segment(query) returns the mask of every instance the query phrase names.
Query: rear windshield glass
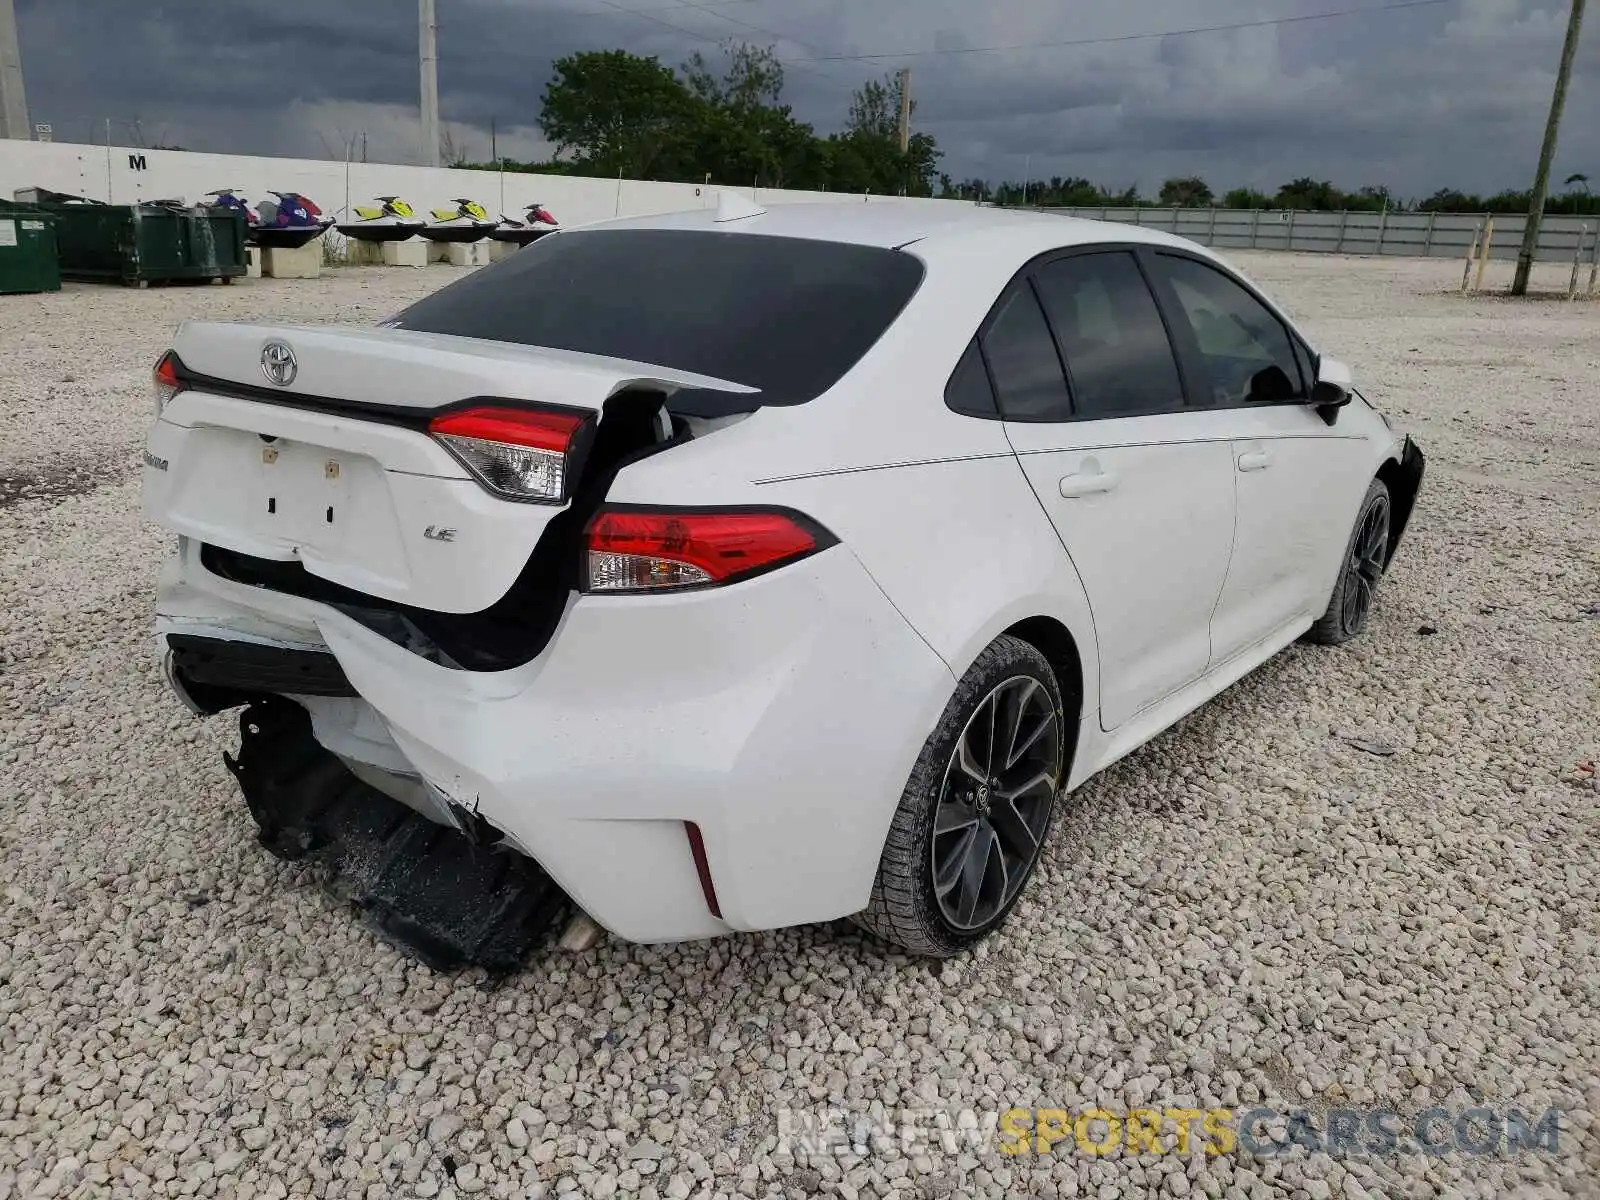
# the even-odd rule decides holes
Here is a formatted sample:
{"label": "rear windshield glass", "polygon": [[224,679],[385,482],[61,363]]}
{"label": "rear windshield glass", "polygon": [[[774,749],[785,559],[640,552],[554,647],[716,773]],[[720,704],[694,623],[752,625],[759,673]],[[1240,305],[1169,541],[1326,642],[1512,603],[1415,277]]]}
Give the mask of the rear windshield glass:
{"label": "rear windshield glass", "polygon": [[407,308],[393,324],[398,328],[591,353],[694,372],[760,389],[762,405],[793,405],[811,400],[832,386],[866,353],[904,308],[924,277],[922,263],[910,254],[885,248],[744,233],[671,230],[594,230],[552,234]]}

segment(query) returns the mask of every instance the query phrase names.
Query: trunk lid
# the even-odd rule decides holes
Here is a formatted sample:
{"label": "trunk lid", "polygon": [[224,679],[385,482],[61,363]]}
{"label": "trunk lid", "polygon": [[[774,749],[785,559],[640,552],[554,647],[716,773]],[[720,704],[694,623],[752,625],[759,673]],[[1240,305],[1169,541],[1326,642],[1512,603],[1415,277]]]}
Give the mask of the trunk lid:
{"label": "trunk lid", "polygon": [[300,566],[320,579],[390,602],[442,613],[482,612],[506,594],[547,527],[568,505],[518,502],[490,494],[425,428],[433,410],[470,400],[547,404],[599,413],[617,392],[641,390],[670,394],[685,388],[749,392],[740,385],[656,366],[577,353],[389,329],[339,329],[187,321],[180,329],[173,347],[187,375],[188,385],[166,403],[147,440],[143,502],[148,515],[167,529],[240,554]]}

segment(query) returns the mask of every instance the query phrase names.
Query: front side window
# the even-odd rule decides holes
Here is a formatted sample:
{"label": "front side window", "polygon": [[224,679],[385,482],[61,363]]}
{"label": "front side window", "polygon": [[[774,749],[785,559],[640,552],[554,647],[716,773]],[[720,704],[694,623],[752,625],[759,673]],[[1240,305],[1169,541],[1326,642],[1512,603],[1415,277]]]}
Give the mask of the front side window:
{"label": "front side window", "polygon": [[1304,398],[1306,392],[1295,353],[1283,323],[1243,287],[1213,267],[1185,258],[1162,254],[1154,258],[1179,305],[1178,318],[1187,322],[1202,361],[1211,402],[1223,406],[1257,403],[1280,403]]}
{"label": "front side window", "polygon": [[1075,412],[1079,418],[1108,418],[1174,411],[1184,405],[1184,394],[1176,360],[1158,307],[1131,252],[1119,251],[1076,255],[1046,263],[1035,275],[1039,293],[1061,346],[1071,384]]}

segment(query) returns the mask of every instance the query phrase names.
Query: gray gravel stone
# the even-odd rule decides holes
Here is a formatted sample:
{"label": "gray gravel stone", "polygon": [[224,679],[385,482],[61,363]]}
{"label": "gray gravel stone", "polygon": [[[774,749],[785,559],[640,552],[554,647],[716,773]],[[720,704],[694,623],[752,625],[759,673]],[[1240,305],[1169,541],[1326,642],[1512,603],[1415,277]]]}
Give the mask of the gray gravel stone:
{"label": "gray gravel stone", "polygon": [[[155,576],[172,540],[139,516],[137,477],[151,366],[181,317],[373,321],[456,273],[341,270],[316,281],[245,281],[224,290],[84,288],[0,306],[0,477],[0,585],[0,1196],[665,1195],[984,1196],[1581,1195],[1600,1174],[1593,1120],[1600,1098],[1600,794],[1584,764],[1600,760],[1600,622],[1583,615],[1600,593],[1599,306],[1457,298],[1451,263],[1240,254],[1238,261],[1357,371],[1362,390],[1418,434],[1429,456],[1427,491],[1367,636],[1339,652],[1297,646],[1071,797],[1008,932],[963,959],[929,966],[865,946],[851,930],[814,928],[665,948],[604,943],[587,957],[550,956],[496,989],[432,973],[372,938],[310,875],[265,854],[219,755],[235,741],[231,717],[195,722],[163,691],[148,629]],[[1006,1157],[989,1141],[836,1157],[778,1154],[779,1113],[1115,1105],[1419,1108],[1481,1100],[1495,1109],[1569,1107],[1560,1155],[1399,1157],[1343,1164],[1296,1150],[1272,1161],[1194,1154]]]}

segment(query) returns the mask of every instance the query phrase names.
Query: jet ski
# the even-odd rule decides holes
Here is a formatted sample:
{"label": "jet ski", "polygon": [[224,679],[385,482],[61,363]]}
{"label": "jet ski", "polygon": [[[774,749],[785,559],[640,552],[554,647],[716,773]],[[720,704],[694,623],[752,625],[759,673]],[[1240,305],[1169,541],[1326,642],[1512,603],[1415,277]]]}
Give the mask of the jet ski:
{"label": "jet ski", "polygon": [[468,243],[478,241],[490,235],[498,224],[482,206],[469,199],[455,199],[455,209],[437,208],[432,210],[433,221],[421,228],[421,236],[434,243]]}
{"label": "jet ski", "polygon": [[305,245],[319,236],[333,224],[332,219],[323,215],[319,207],[307,197],[297,193],[271,191],[274,201],[262,201],[258,206],[258,220],[250,229],[249,241],[265,248],[295,249]]}
{"label": "jet ski", "polygon": [[489,235],[492,240],[526,245],[561,228],[558,222],[541,203],[528,205],[524,220],[519,221],[502,215],[500,224]]}
{"label": "jet ski", "polygon": [[237,211],[243,215],[252,234],[259,221],[258,214],[245,199],[238,195],[238,189],[218,189],[205,194],[207,198],[199,202],[199,208],[204,208]]}
{"label": "jet ski", "polygon": [[335,227],[340,234],[358,241],[371,242],[403,241],[410,238],[423,228],[425,223],[406,202],[394,196],[378,196],[381,207],[353,206],[353,219],[336,223]]}

